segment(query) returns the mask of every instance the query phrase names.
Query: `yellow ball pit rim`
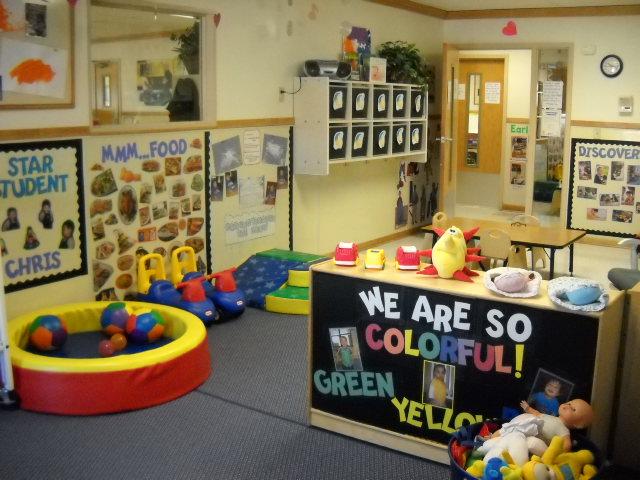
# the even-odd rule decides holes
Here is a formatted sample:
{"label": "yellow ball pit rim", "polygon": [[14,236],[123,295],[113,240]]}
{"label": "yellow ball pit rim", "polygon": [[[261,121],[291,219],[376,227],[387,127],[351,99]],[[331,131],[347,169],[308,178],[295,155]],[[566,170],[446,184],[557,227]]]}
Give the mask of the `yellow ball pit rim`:
{"label": "yellow ball pit rim", "polygon": [[205,339],[207,334],[203,322],[193,314],[173,307],[142,302],[124,302],[133,309],[146,308],[155,310],[161,314],[167,323],[164,335],[174,338],[170,343],[148,351],[111,357],[82,359],[53,357],[35,354],[24,350],[28,342],[28,328],[38,315],[55,315],[61,317],[67,325],[69,334],[100,330],[100,314],[105,307],[113,302],[85,302],[45,308],[19,316],[9,321],[8,330],[12,364],[18,367],[32,370],[65,373],[110,372],[136,369],[173,360],[196,348]]}

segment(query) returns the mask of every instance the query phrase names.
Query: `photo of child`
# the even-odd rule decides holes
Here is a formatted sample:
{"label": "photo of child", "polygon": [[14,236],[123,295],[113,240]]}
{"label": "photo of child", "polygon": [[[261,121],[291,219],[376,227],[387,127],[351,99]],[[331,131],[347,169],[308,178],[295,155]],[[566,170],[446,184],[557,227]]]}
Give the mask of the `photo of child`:
{"label": "photo of child", "polygon": [[617,210],[613,209],[615,210],[612,210],[612,221],[624,223],[632,223],[633,219],[633,213],[629,211]]}
{"label": "photo of child", "polygon": [[592,173],[591,170],[591,161],[580,161],[578,162],[579,174],[579,179],[582,180],[591,180]]}
{"label": "photo of child", "polygon": [[586,215],[588,220],[595,220],[602,221],[606,220],[607,216],[607,209],[589,208],[587,209],[587,213]]}
{"label": "photo of child", "polygon": [[455,367],[451,365],[428,361],[424,361],[423,368],[423,403],[444,408],[453,408],[455,375]]}
{"label": "photo of child", "polygon": [[530,406],[541,413],[556,416],[558,416],[558,411],[559,405],[567,401],[571,394],[574,384],[550,372],[543,369],[539,369],[527,401]]}
{"label": "photo of child", "polygon": [[624,179],[624,162],[620,161],[613,161],[611,165],[611,180],[616,181],[623,181]]}
{"label": "photo of child", "polygon": [[635,187],[622,187],[622,205],[634,206],[635,192]]}
{"label": "photo of child", "polygon": [[596,168],[596,174],[594,177],[594,183],[599,184],[605,184],[607,183],[607,179],[608,171],[609,167],[605,165],[597,165]]}
{"label": "photo of child", "polygon": [[580,198],[592,199],[596,199],[597,195],[597,188],[593,187],[578,186],[577,189],[577,197]]}
{"label": "photo of child", "polygon": [[335,367],[336,371],[352,370],[357,371],[363,370],[357,334],[355,327],[345,327],[341,328],[330,328],[329,332]]}

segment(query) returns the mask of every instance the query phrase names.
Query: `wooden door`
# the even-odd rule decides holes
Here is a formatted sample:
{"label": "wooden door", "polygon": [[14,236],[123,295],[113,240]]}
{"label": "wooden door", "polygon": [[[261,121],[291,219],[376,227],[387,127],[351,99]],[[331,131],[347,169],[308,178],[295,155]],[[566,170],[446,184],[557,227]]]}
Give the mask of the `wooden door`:
{"label": "wooden door", "polygon": [[94,61],[95,81],[95,94],[93,114],[93,125],[118,124],[120,115],[119,74],[119,63],[114,61]]}
{"label": "wooden door", "polygon": [[452,45],[443,44],[443,64],[441,88],[441,116],[440,157],[439,210],[451,215],[455,213],[456,154],[453,147],[457,126],[457,103],[454,99],[458,81],[458,64],[459,50]]}
{"label": "wooden door", "polygon": [[[505,97],[504,72],[504,59],[483,58],[459,59],[459,84],[457,100],[457,132],[456,139],[457,165],[458,171],[499,174],[501,172],[504,123],[504,101]],[[477,84],[473,79],[478,79]]]}

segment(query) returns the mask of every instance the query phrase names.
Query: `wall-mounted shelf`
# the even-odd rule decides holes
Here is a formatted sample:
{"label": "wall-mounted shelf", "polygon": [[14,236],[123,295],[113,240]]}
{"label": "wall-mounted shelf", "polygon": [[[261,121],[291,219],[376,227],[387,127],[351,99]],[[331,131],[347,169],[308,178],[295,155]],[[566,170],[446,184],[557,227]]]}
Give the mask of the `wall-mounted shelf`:
{"label": "wall-mounted shelf", "polygon": [[425,163],[427,159],[426,149],[427,115],[426,91],[417,85],[331,80],[325,77],[303,77],[294,102],[295,125],[294,130],[294,174],[328,175],[330,164],[355,162],[392,157],[410,157],[410,161]]}

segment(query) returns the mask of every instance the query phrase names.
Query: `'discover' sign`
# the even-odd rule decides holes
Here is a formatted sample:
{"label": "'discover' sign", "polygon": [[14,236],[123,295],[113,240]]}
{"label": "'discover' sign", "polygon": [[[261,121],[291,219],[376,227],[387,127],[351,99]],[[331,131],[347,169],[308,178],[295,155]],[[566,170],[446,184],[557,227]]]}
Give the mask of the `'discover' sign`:
{"label": "'discover' sign", "polygon": [[[555,400],[559,404],[570,398],[590,398],[594,368],[598,326],[597,318],[572,313],[534,308],[520,304],[465,297],[320,272],[313,272],[312,408],[384,429],[446,444],[451,433],[462,425],[480,421],[484,418],[500,417],[509,409],[516,412],[522,399],[535,404],[548,382],[558,382],[559,392]],[[548,405],[536,404],[538,410],[553,409],[554,401]]]}

